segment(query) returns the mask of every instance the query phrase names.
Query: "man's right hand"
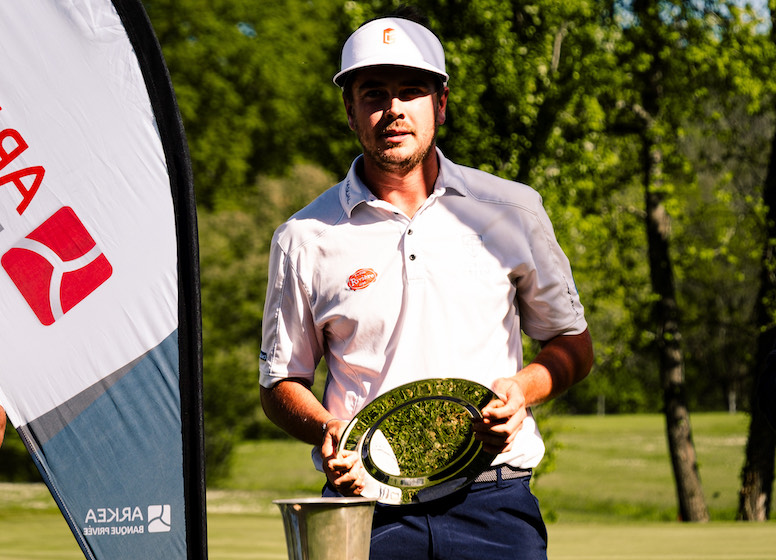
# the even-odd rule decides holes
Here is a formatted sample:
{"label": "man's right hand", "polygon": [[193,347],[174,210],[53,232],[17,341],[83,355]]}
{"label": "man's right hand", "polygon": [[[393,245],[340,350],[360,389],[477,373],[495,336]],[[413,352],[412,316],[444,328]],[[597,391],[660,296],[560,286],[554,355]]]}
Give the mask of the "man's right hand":
{"label": "man's right hand", "polygon": [[1,405],[0,408],[0,447],[3,441],[5,432],[6,424],[6,415],[5,411]]}
{"label": "man's right hand", "polygon": [[[305,380],[290,378],[267,388],[261,386],[261,401],[267,417],[291,435],[312,445],[321,445],[324,472],[328,480],[338,492],[345,496],[356,496],[361,494],[365,485],[365,477],[362,464],[357,453],[350,450],[337,454],[338,443],[349,422],[333,417],[322,405],[312,392]],[[328,419],[322,434],[321,429],[322,423]]]}
{"label": "man's right hand", "polygon": [[328,422],[323,437],[321,451],[323,459],[323,468],[329,482],[342,496],[359,496],[363,490],[365,485],[364,469],[359,456],[355,451],[348,451],[336,452],[340,439],[347,425],[346,421],[334,419]]}

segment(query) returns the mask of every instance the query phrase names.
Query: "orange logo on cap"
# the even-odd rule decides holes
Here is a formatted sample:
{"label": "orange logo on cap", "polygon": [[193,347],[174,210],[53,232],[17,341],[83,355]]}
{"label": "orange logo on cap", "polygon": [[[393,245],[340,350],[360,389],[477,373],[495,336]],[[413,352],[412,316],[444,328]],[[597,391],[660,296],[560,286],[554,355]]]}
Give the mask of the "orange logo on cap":
{"label": "orange logo on cap", "polygon": [[396,41],[395,40],[396,38],[394,32],[395,30],[391,28],[388,28],[383,31],[383,42],[386,44],[391,44]]}
{"label": "orange logo on cap", "polygon": [[366,269],[359,269],[350,276],[347,283],[348,287],[353,290],[360,290],[365,288],[376,280],[377,274],[372,268],[368,268]]}

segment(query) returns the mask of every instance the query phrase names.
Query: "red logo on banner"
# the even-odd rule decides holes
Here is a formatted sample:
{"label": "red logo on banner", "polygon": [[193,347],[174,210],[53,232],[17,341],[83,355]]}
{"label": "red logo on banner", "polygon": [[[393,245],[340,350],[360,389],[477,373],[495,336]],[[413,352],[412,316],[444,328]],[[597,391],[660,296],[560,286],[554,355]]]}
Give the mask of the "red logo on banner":
{"label": "red logo on banner", "polygon": [[348,278],[347,286],[353,290],[360,290],[365,288],[377,279],[377,274],[373,269],[370,268],[366,269],[359,269]]}
{"label": "red logo on banner", "polygon": [[50,325],[84,299],[112,275],[112,267],[89,233],[71,208],[63,207],[1,257],[0,262],[36,315],[43,325]]}

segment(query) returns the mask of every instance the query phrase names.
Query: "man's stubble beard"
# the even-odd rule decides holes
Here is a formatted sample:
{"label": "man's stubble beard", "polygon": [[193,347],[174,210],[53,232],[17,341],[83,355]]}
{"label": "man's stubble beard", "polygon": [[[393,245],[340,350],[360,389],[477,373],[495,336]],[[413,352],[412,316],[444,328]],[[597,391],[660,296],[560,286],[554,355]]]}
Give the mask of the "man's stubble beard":
{"label": "man's stubble beard", "polygon": [[361,145],[365,157],[371,160],[383,171],[393,173],[406,173],[411,171],[424,162],[434,148],[439,128],[439,124],[435,123],[434,132],[429,143],[408,156],[404,157],[391,156],[386,151],[366,142],[358,123],[354,121],[354,130]]}

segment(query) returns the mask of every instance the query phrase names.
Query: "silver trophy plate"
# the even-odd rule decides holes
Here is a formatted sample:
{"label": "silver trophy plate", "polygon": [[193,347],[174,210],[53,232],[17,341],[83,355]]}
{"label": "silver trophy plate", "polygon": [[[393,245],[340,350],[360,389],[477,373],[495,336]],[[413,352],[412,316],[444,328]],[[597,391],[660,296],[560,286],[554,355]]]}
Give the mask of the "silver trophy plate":
{"label": "silver trophy plate", "polygon": [[497,396],[490,389],[474,381],[452,378],[435,378],[413,382],[396,388],[382,395],[364,407],[347,426],[339,445],[339,450],[356,451],[360,455],[366,474],[366,484],[361,496],[394,505],[425,502],[445,496],[467,485],[489,467],[495,456],[484,451],[480,442],[475,439],[472,422],[482,418],[481,409]]}

